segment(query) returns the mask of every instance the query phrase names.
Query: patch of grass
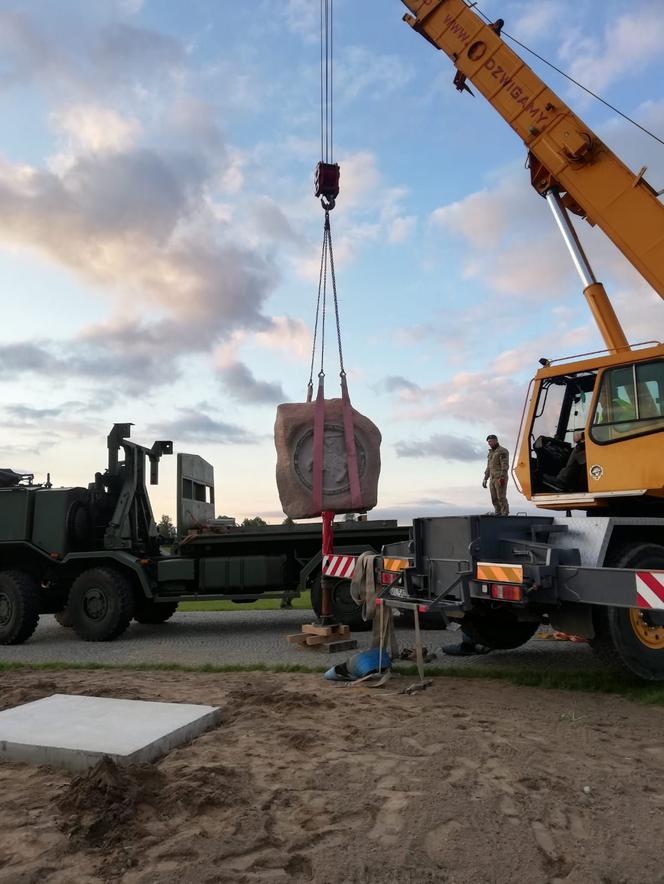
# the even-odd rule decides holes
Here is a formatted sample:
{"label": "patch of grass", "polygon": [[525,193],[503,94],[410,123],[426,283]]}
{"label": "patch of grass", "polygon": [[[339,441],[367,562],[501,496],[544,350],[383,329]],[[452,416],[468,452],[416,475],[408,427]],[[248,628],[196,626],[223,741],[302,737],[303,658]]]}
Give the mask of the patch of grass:
{"label": "patch of grass", "polygon": [[[620,695],[630,700],[649,705],[664,706],[664,684],[649,684],[619,673],[604,671],[538,671],[517,668],[489,669],[476,666],[446,668],[432,667],[426,669],[426,678],[462,678],[504,681],[515,685],[548,689]],[[328,666],[313,666],[301,664],[268,664],[260,663],[215,665],[209,664],[194,666],[171,663],[117,664],[53,662],[33,664],[14,662],[0,662],[0,671],[91,671],[112,670],[146,672],[157,671],[216,674],[250,672],[319,674],[327,670]],[[417,677],[416,666],[397,666],[394,671],[402,676]]]}
{"label": "patch of grass", "polygon": [[189,665],[173,663],[148,663],[122,664],[89,662],[83,663],[60,661],[38,663],[6,662],[0,661],[0,673],[6,671],[101,671],[106,670],[132,672],[150,672],[219,673],[262,672],[275,673],[296,673],[313,674],[325,672],[330,667],[316,667],[297,664],[270,664],[258,663],[217,665],[213,664]]}
{"label": "patch of grass", "polygon": [[[260,599],[255,602],[243,603],[236,603],[231,601],[217,600],[180,602],[177,612],[245,611],[252,611],[279,610],[281,605],[281,599]],[[310,593],[307,591],[298,598],[293,599],[291,603],[293,609],[311,609]]]}
{"label": "patch of grass", "polygon": [[[474,679],[502,680],[520,686],[548,689],[616,694],[644,703],[664,706],[664,684],[647,683],[623,673],[604,670],[539,670],[516,668],[490,669],[478,666],[466,667],[430,667],[425,670],[426,677],[456,677]],[[394,668],[403,675],[417,676],[417,668],[412,666]]]}

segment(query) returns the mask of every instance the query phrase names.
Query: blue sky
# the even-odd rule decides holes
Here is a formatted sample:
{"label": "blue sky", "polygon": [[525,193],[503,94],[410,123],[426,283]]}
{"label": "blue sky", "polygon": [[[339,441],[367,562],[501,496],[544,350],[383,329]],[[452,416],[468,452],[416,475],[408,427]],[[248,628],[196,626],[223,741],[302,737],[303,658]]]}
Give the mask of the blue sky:
{"label": "blue sky", "polygon": [[[199,451],[215,465],[219,511],[238,516],[259,514],[280,521],[272,433],[276,404],[304,398],[323,218],[312,192],[312,173],[319,157],[318,0],[248,0],[240,6],[225,0],[41,0],[5,1],[0,10],[0,284],[3,295],[0,331],[0,465],[51,473],[56,484],[86,484],[105,461],[105,436],[113,421],[133,421],[135,439],[173,438],[177,451]],[[495,430],[512,449],[528,380],[540,356],[564,356],[600,347],[577,281],[545,205],[530,188],[521,143],[483,99],[456,94],[451,63],[403,24],[400,0],[335,0],[336,84],[335,155],[342,167],[342,191],[333,220],[346,359],[354,405],[381,428],[383,465],[377,514],[408,517],[489,505],[481,486],[486,434]],[[505,28],[662,136],[664,132],[664,12],[658,2],[483,0],[483,11],[506,20]],[[598,276],[605,281],[632,341],[661,337],[661,304],[604,237],[584,224],[581,232]],[[657,189],[664,187],[664,150],[546,68],[537,72],[635,169],[648,164],[648,178]],[[157,514],[174,512],[174,463],[164,462],[161,486],[152,493]],[[336,363],[329,358],[329,395],[336,395]],[[513,510],[523,505],[512,488]]]}

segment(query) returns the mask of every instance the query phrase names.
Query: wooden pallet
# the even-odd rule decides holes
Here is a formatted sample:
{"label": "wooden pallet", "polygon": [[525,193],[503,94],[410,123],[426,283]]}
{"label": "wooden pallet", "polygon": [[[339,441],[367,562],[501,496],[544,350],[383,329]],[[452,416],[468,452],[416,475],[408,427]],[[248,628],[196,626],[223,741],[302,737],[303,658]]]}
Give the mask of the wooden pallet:
{"label": "wooden pallet", "polygon": [[311,648],[327,653],[351,650],[357,648],[357,640],[350,638],[350,629],[347,625],[335,624],[328,626],[319,626],[315,624],[303,624],[300,633],[292,634],[287,636],[287,641],[304,649]]}

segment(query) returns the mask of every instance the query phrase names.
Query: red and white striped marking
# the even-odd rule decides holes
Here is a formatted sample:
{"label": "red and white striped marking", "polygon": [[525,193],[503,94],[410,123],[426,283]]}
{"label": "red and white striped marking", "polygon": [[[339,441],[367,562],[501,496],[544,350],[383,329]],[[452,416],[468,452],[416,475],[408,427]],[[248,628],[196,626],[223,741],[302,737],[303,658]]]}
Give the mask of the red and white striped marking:
{"label": "red and white striped marking", "polygon": [[350,579],[353,575],[355,567],[356,557],[347,555],[324,555],[322,572],[326,576]]}
{"label": "red and white striped marking", "polygon": [[664,571],[656,572],[638,572],[636,576],[637,604],[639,608],[652,609],[664,609]]}

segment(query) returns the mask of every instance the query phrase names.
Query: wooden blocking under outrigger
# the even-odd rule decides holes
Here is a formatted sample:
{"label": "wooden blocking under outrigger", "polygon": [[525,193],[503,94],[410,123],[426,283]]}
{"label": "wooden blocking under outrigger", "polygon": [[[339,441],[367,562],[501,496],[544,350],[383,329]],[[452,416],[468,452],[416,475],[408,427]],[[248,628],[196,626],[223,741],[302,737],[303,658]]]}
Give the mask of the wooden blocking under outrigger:
{"label": "wooden blocking under outrigger", "polygon": [[304,624],[300,633],[287,635],[287,641],[303,648],[310,648],[329,653],[357,649],[357,641],[351,638],[349,626],[342,624],[334,624],[322,626],[315,624]]}

